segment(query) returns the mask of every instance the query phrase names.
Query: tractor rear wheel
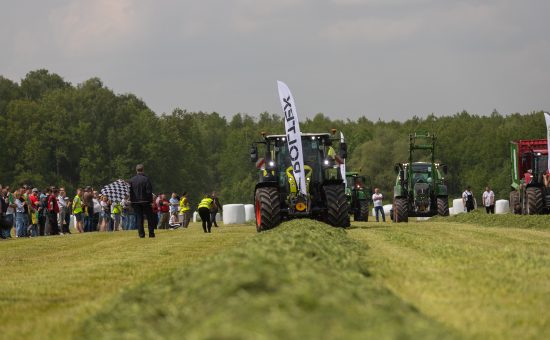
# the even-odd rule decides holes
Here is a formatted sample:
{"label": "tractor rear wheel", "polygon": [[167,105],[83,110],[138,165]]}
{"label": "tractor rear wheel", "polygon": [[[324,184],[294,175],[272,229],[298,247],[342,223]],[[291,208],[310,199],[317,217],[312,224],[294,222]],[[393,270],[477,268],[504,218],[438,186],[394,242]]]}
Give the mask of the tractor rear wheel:
{"label": "tractor rear wheel", "polygon": [[528,187],[525,191],[525,199],[526,197],[525,203],[526,209],[525,214],[532,215],[541,214],[543,209],[543,205],[544,205],[542,192],[540,188],[536,187]]}
{"label": "tractor rear wheel", "polygon": [[279,224],[281,219],[280,212],[280,205],[279,194],[276,188],[272,187],[264,187],[256,189],[255,201],[256,228],[258,232],[264,231],[275,227]]}
{"label": "tractor rear wheel", "polygon": [[361,200],[360,203],[360,220],[363,221],[367,222],[368,221],[369,213],[368,201],[366,200]]}
{"label": "tractor rear wheel", "polygon": [[518,191],[511,191],[510,194],[510,199],[509,204],[510,208],[510,212],[514,214],[521,214],[521,208],[520,199],[520,195]]}
{"label": "tractor rear wheel", "polygon": [[438,197],[437,200],[437,209],[438,215],[443,216],[449,216],[449,212],[448,199],[447,197]]}
{"label": "tractor rear wheel", "polygon": [[326,223],[335,227],[340,227],[344,228],[350,226],[349,205],[345,193],[345,189],[343,185],[324,185],[324,191],[326,200],[327,212],[325,221]]}
{"label": "tractor rear wheel", "polygon": [[393,221],[397,223],[406,222],[408,222],[408,203],[406,199],[407,198],[394,198],[393,209]]}

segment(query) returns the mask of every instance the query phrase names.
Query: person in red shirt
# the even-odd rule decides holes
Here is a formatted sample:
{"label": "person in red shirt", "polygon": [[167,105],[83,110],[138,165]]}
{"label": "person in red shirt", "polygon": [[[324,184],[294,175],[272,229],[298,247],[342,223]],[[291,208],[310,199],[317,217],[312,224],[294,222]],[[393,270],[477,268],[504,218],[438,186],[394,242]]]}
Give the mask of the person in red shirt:
{"label": "person in red shirt", "polygon": [[160,218],[158,228],[161,229],[169,229],[169,211],[170,203],[165,194],[161,194],[160,196],[159,203],[159,207],[158,207],[160,214]]}
{"label": "person in red shirt", "polygon": [[40,206],[40,202],[39,193],[37,188],[33,188],[32,191],[31,195],[29,196],[30,206],[29,208],[31,212],[31,237],[35,237],[38,236],[38,211]]}
{"label": "person in red shirt", "polygon": [[59,192],[58,188],[52,187],[51,192],[48,198],[48,211],[49,231],[49,235],[59,235],[59,228],[57,218],[59,211],[59,206],[57,201],[57,197]]}

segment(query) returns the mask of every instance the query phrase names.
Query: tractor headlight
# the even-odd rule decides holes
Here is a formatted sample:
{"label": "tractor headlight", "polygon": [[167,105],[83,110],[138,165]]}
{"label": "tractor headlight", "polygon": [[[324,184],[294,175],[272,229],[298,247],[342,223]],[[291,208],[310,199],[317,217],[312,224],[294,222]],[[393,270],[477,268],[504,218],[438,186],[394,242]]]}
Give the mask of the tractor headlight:
{"label": "tractor headlight", "polygon": [[333,167],[334,163],[334,160],[331,158],[327,158],[323,160],[323,167],[328,168]]}
{"label": "tractor headlight", "polygon": [[267,169],[271,170],[275,169],[276,165],[276,163],[272,160],[270,160],[267,164]]}

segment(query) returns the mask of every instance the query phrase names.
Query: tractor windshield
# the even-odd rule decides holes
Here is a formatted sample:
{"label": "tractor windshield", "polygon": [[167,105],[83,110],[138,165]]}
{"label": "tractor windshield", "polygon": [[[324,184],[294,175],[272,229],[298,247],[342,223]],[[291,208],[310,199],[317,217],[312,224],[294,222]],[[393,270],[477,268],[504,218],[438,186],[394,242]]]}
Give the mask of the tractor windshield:
{"label": "tractor windshield", "polygon": [[431,177],[432,173],[431,164],[429,163],[413,163],[412,166],[412,170],[414,183],[426,183],[431,182],[432,178]]}
{"label": "tractor windshield", "polygon": [[[321,181],[322,172],[320,171],[322,162],[322,146],[319,139],[307,136],[302,136],[302,142],[304,165],[312,168],[312,180],[317,181]],[[284,172],[287,168],[291,166],[291,163],[286,142],[282,142],[276,146],[276,162],[279,167],[279,171]]]}

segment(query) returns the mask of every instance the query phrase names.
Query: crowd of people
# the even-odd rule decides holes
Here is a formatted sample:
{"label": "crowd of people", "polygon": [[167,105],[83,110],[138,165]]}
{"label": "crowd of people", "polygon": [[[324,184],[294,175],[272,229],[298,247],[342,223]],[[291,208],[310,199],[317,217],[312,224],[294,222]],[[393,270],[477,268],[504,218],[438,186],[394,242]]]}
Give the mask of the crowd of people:
{"label": "crowd of people", "polygon": [[[87,232],[106,231],[137,230],[140,220],[128,194],[119,202],[112,202],[109,197],[100,193],[89,186],[84,188],[77,188],[75,196],[71,198],[63,187],[58,188],[53,186],[42,190],[25,185],[13,190],[8,186],[0,187],[0,237],[4,239],[13,237],[17,238],[71,234],[71,224],[74,232],[81,233]],[[187,228],[192,218],[191,206],[185,191],[180,196],[174,191],[170,196],[163,193],[153,196],[149,223],[153,225],[155,229],[168,229]],[[217,228],[216,215],[221,209],[221,204],[215,192],[204,196],[209,200],[208,211],[208,218],[203,217],[203,228],[205,232],[210,232],[211,222]]]}

